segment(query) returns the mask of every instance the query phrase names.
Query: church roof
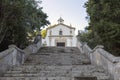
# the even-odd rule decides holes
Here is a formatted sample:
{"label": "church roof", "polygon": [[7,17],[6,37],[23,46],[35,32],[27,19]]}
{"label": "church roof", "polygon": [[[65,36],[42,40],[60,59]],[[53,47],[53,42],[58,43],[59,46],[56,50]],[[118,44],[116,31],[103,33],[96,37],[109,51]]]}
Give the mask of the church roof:
{"label": "church roof", "polygon": [[58,26],[58,25],[62,25],[66,27],[71,29],[75,29],[75,28],[62,23],[58,24],[48,27],[47,30]]}

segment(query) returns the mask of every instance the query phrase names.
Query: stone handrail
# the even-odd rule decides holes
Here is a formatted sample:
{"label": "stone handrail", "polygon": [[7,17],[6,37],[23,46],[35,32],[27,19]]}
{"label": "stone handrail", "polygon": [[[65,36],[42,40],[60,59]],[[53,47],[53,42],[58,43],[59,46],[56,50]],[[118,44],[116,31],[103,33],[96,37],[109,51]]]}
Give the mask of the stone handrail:
{"label": "stone handrail", "polygon": [[8,49],[0,53],[0,59],[4,58],[5,57],[10,53],[13,52],[13,49]]}
{"label": "stone handrail", "polygon": [[120,76],[120,70],[119,72],[120,66],[120,57],[116,57],[111,54],[103,49],[99,47],[97,48],[93,51],[92,56],[93,58],[92,59],[93,63],[97,65],[98,66],[102,66],[110,75],[112,80],[119,80]]}
{"label": "stone handrail", "polygon": [[113,63],[117,63],[120,62],[120,57],[116,57],[111,54],[103,49],[100,49],[97,51],[107,59]]}
{"label": "stone handrail", "polygon": [[23,50],[26,54],[25,55],[25,60],[26,60],[28,56],[32,53],[34,54],[35,53],[42,47],[42,44],[40,40],[37,44],[34,44],[30,45]]}
{"label": "stone handrail", "polygon": [[90,59],[92,64],[98,66],[103,67],[106,71],[106,73],[107,71],[109,75],[110,73],[111,80],[120,80],[120,57],[116,57],[111,54],[105,50],[104,50],[102,45],[99,45],[97,46],[92,50],[86,43],[82,45],[82,49],[83,51],[82,52],[87,55]]}

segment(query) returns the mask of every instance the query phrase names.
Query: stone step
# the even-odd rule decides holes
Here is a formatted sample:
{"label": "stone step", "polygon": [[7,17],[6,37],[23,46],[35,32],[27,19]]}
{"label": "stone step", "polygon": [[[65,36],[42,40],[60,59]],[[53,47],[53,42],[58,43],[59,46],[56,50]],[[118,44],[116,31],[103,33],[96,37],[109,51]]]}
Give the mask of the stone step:
{"label": "stone step", "polygon": [[44,76],[49,77],[54,77],[58,76],[63,77],[69,77],[73,76],[71,77],[75,76],[79,77],[80,76],[95,76],[100,77],[107,76],[108,78],[107,74],[98,72],[89,72],[75,71],[41,71],[39,72],[19,72],[9,73],[5,73],[4,76],[6,77],[10,77],[8,76],[13,77],[27,77],[25,76],[29,77],[34,76],[35,77],[39,76],[44,77]]}
{"label": "stone step", "polygon": [[[64,70],[70,70],[71,71],[78,70],[91,71],[89,70],[96,71],[97,71],[97,68],[95,66],[89,65],[78,65],[64,66],[51,66],[37,65],[24,65],[20,66],[16,67],[18,66],[16,66],[10,69],[9,71],[25,71],[23,72],[28,71],[28,72],[31,71],[38,71],[36,72],[43,71],[51,71]],[[103,71],[105,70],[100,69]],[[99,69],[99,68],[98,67],[98,69]]]}
{"label": "stone step", "polygon": [[31,63],[40,64],[55,65],[71,65],[78,64],[76,65],[85,64],[90,64],[90,60],[84,55],[80,55],[70,54],[61,54],[55,55],[57,54],[52,54],[48,56],[44,55],[45,56],[41,55],[33,55],[29,56],[27,60],[26,59],[26,63]]}
{"label": "stone step", "polygon": [[[35,74],[39,73],[43,74],[41,73],[54,73],[52,74],[56,73],[92,73],[92,71],[87,71],[89,72],[85,71],[83,72],[83,70],[79,71],[81,70],[77,71],[79,70],[56,70],[48,71],[44,71],[40,70],[42,71],[8,71],[4,74],[22,74],[33,73],[37,73]],[[106,74],[103,72],[101,72],[101,74]]]}
{"label": "stone step", "polygon": [[[106,80],[110,80],[108,76],[105,76],[97,77],[97,79],[93,79],[94,77],[96,76],[81,76],[77,77],[0,77],[0,80]],[[75,78],[79,78],[79,79],[75,79]],[[82,78],[80,78],[80,77],[81,77]],[[83,79],[83,78],[84,78],[85,79]],[[92,78],[92,79],[91,79],[91,78]]]}
{"label": "stone step", "polygon": [[0,77],[0,80],[74,80],[74,78],[68,77]]}
{"label": "stone step", "polygon": [[9,77],[9,76],[18,77],[27,77],[25,76],[29,77],[33,76],[36,77],[40,76],[43,77],[47,76],[48,77],[53,77],[57,76],[64,77],[79,76],[96,76],[102,80],[101,78],[105,77],[106,79],[110,77],[105,73],[104,69],[102,69],[102,68],[91,65],[80,65],[64,66],[52,66],[36,65],[23,65],[18,67],[16,66],[9,71],[8,70],[4,76]]}
{"label": "stone step", "polygon": [[[90,65],[92,63],[88,60],[80,61],[65,61],[67,62],[61,61],[57,61],[55,63],[55,60],[50,61],[52,60],[47,61],[47,59],[45,62],[45,60],[41,62],[42,61],[36,61],[32,60],[34,61],[27,62],[22,65],[38,65],[51,66],[60,66],[65,65],[65,66],[78,65]],[[67,63],[68,62],[70,63]]]}
{"label": "stone step", "polygon": [[56,55],[61,54],[75,54],[80,55],[82,53],[78,52],[73,52],[63,53],[65,52],[61,53],[55,52],[57,53],[53,52],[55,53],[48,52],[44,53],[45,52],[37,52],[39,53],[31,54],[32,55],[44,55],[42,56],[46,55],[47,56],[53,54],[58,54]]}
{"label": "stone step", "polygon": [[89,65],[85,66],[87,65],[81,65],[75,66],[77,65],[71,66],[42,66],[38,65],[40,66],[36,65],[38,66],[32,65],[30,66],[25,66],[15,67],[5,73],[39,73],[43,71],[49,71],[47,72],[52,71],[56,72],[55,71],[57,72],[60,71],[64,71],[69,72],[67,71],[72,72],[77,71],[87,73],[93,74],[100,73],[105,74],[105,73],[104,69],[95,67],[96,66]]}
{"label": "stone step", "polygon": [[27,77],[25,76],[30,77],[32,76],[37,77],[37,76],[44,77],[54,77],[58,76],[63,77],[67,77],[74,76],[74,74],[78,75],[79,74],[80,76],[81,72],[79,71],[71,71],[73,72],[65,71],[42,71],[38,72],[30,72],[32,73],[21,72],[17,73],[19,72],[15,73],[17,72],[13,73],[8,73],[4,74],[4,77],[10,77],[8,76],[13,77]]}
{"label": "stone step", "polygon": [[55,53],[65,53],[78,52],[79,53],[80,52],[78,48],[74,47],[43,47],[37,52],[40,53],[38,52],[48,53],[46,52]]}
{"label": "stone step", "polygon": [[[68,65],[69,67],[70,65],[88,65],[92,63],[88,62],[87,60],[86,61],[82,61],[82,62],[80,61],[80,62],[71,62],[69,61],[69,62],[68,61],[65,62],[63,61],[62,63],[60,60],[59,62],[54,62],[54,61],[43,61],[43,62],[40,62],[38,61],[37,63],[36,61],[32,61],[32,62],[27,62],[24,65],[45,65],[45,66],[51,66],[54,65],[54,66],[62,66],[62,65]],[[68,62],[68,63],[67,63]]]}
{"label": "stone step", "polygon": [[31,54],[28,58],[25,63],[29,65],[30,64],[34,64],[37,65],[35,64],[39,65],[37,64],[47,65],[45,66],[50,65],[78,65],[87,64],[91,64],[89,58],[85,55],[80,53],[79,49],[75,47],[43,47],[38,51],[39,52],[35,54]]}

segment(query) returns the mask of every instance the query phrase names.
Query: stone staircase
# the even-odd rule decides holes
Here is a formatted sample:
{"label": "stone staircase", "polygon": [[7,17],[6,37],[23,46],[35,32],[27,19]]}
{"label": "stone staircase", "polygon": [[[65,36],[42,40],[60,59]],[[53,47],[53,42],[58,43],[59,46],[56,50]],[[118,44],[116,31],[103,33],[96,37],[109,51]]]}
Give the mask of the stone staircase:
{"label": "stone staircase", "polygon": [[5,73],[3,77],[0,77],[0,80],[109,80],[109,76],[106,73],[102,68],[91,65],[90,61],[86,55],[80,53],[79,49],[74,47],[43,47],[35,54],[31,54],[23,65],[19,66],[15,66],[13,67]]}

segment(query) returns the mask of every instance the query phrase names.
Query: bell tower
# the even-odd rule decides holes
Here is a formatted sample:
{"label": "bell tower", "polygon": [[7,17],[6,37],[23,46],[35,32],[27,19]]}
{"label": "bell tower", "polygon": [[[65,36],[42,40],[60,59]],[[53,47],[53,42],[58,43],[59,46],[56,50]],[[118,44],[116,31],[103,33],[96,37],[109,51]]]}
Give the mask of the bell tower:
{"label": "bell tower", "polygon": [[60,17],[58,20],[58,24],[60,24],[64,23],[64,20]]}

